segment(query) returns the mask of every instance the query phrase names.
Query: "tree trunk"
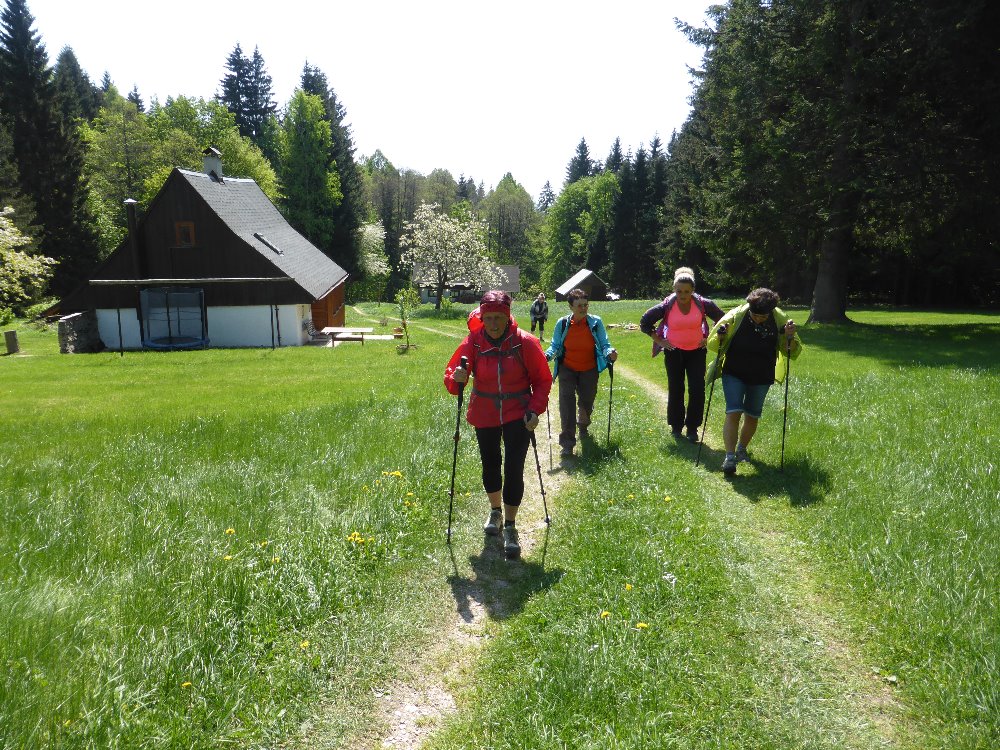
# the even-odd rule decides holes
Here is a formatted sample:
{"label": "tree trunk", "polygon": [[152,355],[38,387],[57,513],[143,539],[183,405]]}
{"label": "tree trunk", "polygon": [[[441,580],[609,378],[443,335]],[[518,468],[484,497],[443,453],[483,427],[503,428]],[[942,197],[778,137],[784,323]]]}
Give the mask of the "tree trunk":
{"label": "tree trunk", "polygon": [[856,131],[861,128],[861,116],[856,68],[863,56],[860,26],[863,2],[852,2],[840,8],[848,42],[845,58],[842,63],[841,100],[838,115],[827,125],[839,128],[831,156],[829,189],[832,194],[829,218],[820,246],[820,252],[809,322],[832,323],[849,323],[846,315],[848,267],[854,244],[853,231],[857,221],[861,197],[857,184],[862,167],[856,155]]}
{"label": "tree trunk", "polygon": [[848,322],[846,315],[847,281],[847,268],[852,243],[851,226],[840,225],[830,229],[821,244],[816,282],[813,293],[812,305],[808,322],[835,323],[843,323]]}
{"label": "tree trunk", "polygon": [[445,286],[445,280],[439,277],[436,289],[436,295],[435,310],[439,311],[441,307],[442,298]]}

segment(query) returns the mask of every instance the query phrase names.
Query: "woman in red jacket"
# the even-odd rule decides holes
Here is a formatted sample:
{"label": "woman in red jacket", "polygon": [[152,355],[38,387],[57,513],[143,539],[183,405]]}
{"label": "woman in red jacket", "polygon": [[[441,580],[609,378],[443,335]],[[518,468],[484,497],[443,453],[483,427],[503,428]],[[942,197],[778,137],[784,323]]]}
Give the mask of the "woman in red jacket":
{"label": "woman in red jacket", "polygon": [[[503,291],[489,291],[483,295],[478,312],[482,327],[471,330],[450,359],[444,375],[445,387],[454,395],[459,394],[459,384],[466,383],[471,373],[473,383],[466,418],[475,428],[482,464],[482,480],[491,508],[483,531],[488,535],[499,535],[502,524],[505,553],[511,557],[519,556],[520,548],[515,520],[524,492],[523,471],[531,432],[537,427],[539,414],[546,410],[552,377],[538,339],[519,329],[511,314],[511,297]],[[459,366],[462,356],[468,359],[468,371]],[[507,455],[502,455],[501,442]]]}

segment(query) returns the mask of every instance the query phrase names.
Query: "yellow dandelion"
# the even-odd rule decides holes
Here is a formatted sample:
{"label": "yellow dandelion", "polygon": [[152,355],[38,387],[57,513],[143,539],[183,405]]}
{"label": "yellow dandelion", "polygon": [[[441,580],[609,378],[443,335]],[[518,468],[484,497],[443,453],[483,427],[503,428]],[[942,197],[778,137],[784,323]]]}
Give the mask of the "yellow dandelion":
{"label": "yellow dandelion", "polygon": [[625,586],[625,590],[627,591],[631,591],[633,588],[632,584],[628,583],[626,583]]}
{"label": "yellow dandelion", "polygon": [[635,495],[630,493],[627,497],[629,498],[627,499],[634,499]]}
{"label": "yellow dandelion", "polygon": [[71,725],[72,721],[71,719],[68,719],[63,722],[63,726],[65,727],[69,727]]}
{"label": "yellow dandelion", "polygon": [[610,617],[611,613],[607,610],[603,610],[600,615],[601,619],[606,619]]}
{"label": "yellow dandelion", "polygon": [[225,530],[225,534],[228,535],[233,535],[236,533],[234,528],[230,527]]}
{"label": "yellow dandelion", "polygon": [[260,546],[262,549],[267,547],[269,544],[269,540],[264,540],[260,542]]}
{"label": "yellow dandelion", "polygon": [[406,495],[407,497],[411,497],[415,495],[414,494],[413,492],[407,492]]}
{"label": "yellow dandelion", "polygon": [[300,649],[305,650],[309,648],[310,644],[309,640],[303,640],[300,644]]}
{"label": "yellow dandelion", "polygon": [[229,561],[233,559],[233,555],[229,554],[228,554],[224,556],[224,559],[225,561]]}
{"label": "yellow dandelion", "polygon": [[280,556],[274,556],[272,559],[272,563],[277,564],[278,562],[279,564],[281,560]]}
{"label": "yellow dandelion", "polygon": [[193,687],[192,682],[188,681],[181,683],[181,687],[185,689]]}
{"label": "yellow dandelion", "polygon": [[643,622],[637,622],[636,627],[637,630],[643,630],[648,628],[649,626],[647,623]]}
{"label": "yellow dandelion", "polygon": [[671,496],[667,495],[664,498],[664,502],[671,502],[672,499]]}
{"label": "yellow dandelion", "polygon": [[403,476],[401,471],[396,470],[396,471],[391,472],[390,475],[395,477],[399,477],[401,478]]}

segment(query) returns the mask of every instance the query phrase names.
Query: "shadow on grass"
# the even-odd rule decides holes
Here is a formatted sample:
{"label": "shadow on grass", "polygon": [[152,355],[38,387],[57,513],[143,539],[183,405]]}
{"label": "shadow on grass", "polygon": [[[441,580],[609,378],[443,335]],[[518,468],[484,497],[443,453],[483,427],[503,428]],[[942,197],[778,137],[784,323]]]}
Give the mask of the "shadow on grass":
{"label": "shadow on grass", "polygon": [[906,325],[892,326],[863,323],[853,323],[849,325],[824,325],[808,327],[806,341],[828,350],[861,354],[896,365],[913,365],[971,368],[990,368],[1000,366],[1000,326],[986,324]]}
{"label": "shadow on grass", "polygon": [[484,536],[484,547],[478,555],[470,555],[468,559],[471,567],[471,574],[467,576],[459,574],[453,550],[449,547],[452,558],[453,573],[447,578],[456,604],[456,610],[465,622],[470,623],[475,620],[475,609],[481,607],[492,620],[502,620],[520,613],[529,599],[535,594],[549,588],[562,578],[564,571],[558,568],[545,570],[545,555],[547,551],[549,528],[546,525],[542,542],[541,561],[523,559],[507,560],[504,555],[502,537]]}
{"label": "shadow on grass", "polygon": [[800,457],[790,458],[786,456],[783,472],[778,465],[754,463],[754,473],[741,475],[740,470],[746,470],[742,464],[739,468],[736,475],[730,479],[731,489],[745,497],[752,503],[756,503],[775,495],[788,494],[791,507],[806,507],[823,501],[831,485],[831,478],[827,471],[808,457]]}
{"label": "shadow on grass", "polygon": [[602,469],[607,469],[606,462],[622,460],[623,456],[621,448],[621,443],[612,430],[610,443],[607,439],[607,430],[601,430],[598,434],[598,439],[591,433],[580,437],[578,445],[580,455],[579,459],[568,463],[567,467],[571,473],[575,470],[580,471],[587,475],[592,475]]}

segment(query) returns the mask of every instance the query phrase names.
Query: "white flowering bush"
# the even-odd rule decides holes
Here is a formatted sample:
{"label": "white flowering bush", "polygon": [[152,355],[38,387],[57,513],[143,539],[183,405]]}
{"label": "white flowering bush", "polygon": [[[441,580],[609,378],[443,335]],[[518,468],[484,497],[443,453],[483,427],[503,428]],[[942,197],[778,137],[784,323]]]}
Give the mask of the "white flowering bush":
{"label": "white flowering bush", "polygon": [[0,210],[0,308],[19,308],[39,298],[44,291],[51,277],[56,261],[48,257],[26,253],[20,250],[30,244],[29,238],[19,231],[9,217],[14,211],[8,207]]}

